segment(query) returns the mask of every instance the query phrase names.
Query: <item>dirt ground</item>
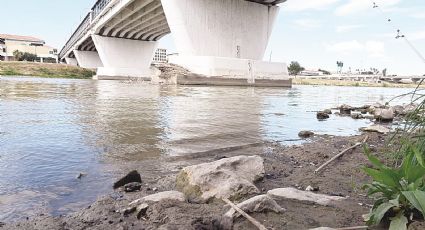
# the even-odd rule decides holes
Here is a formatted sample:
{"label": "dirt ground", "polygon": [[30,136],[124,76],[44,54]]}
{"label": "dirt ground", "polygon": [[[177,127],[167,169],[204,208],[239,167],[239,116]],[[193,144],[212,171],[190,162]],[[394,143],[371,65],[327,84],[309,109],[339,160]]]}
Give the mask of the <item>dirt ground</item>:
{"label": "dirt ground", "polygon": [[[265,160],[266,177],[255,185],[264,193],[271,189],[282,187],[295,187],[303,190],[309,185],[319,188],[319,193],[348,197],[335,206],[326,207],[309,203],[296,201],[284,201],[278,202],[286,211],[280,214],[270,213],[255,213],[251,215],[268,228],[273,229],[306,229],[318,227],[345,227],[365,225],[361,216],[367,213],[372,203],[365,195],[365,191],[361,189],[362,184],[370,179],[362,172],[361,166],[369,165],[361,147],[347,153],[318,174],[314,174],[314,170],[320,165],[344,149],[364,139],[365,134],[358,136],[346,137],[320,136],[315,137],[303,145],[295,146],[283,146],[277,143],[266,143],[204,155],[166,158],[170,165],[179,168],[189,165],[213,161],[222,157],[229,157],[239,155],[261,155]],[[219,224],[220,218],[229,208],[221,201],[214,201],[208,204],[161,202],[149,207],[145,217],[139,220],[134,213],[126,216],[119,212],[127,207],[128,203],[136,199],[155,192],[145,187],[140,192],[132,193],[125,193],[121,191],[116,191],[104,197],[85,209],[70,215],[55,217],[43,215],[17,223],[4,224],[0,229],[98,229],[157,229],[222,229]],[[369,137],[368,143],[375,154],[385,150],[386,136],[374,133],[368,133]],[[156,187],[160,191],[174,190],[176,173],[172,173],[164,176],[149,187]],[[233,229],[257,229],[241,216],[235,221]],[[142,173],[144,169],[136,169]]]}

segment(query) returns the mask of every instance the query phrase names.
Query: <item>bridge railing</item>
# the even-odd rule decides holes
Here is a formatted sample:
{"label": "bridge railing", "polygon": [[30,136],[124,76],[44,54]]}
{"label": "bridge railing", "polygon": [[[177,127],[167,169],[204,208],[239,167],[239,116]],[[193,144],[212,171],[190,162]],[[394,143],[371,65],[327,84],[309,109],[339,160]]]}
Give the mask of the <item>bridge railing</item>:
{"label": "bridge railing", "polygon": [[74,32],[69,39],[62,49],[59,54],[59,57],[62,58],[67,52],[87,31],[91,23],[91,16],[92,12],[91,12],[86,15],[86,16]]}
{"label": "bridge railing", "polygon": [[97,0],[97,1],[90,11],[83,20],[71,36],[60,52],[59,55],[60,58],[64,57],[65,55],[79,39],[81,39],[88,30],[92,22],[106,7],[111,1],[112,0]]}

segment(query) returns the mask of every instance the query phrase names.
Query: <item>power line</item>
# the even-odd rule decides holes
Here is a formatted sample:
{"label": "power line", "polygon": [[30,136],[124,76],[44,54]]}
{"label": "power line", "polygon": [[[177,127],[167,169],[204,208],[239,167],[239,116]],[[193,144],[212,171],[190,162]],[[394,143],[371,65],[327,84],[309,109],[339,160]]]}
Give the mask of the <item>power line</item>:
{"label": "power line", "polygon": [[377,3],[372,0],[370,0],[373,5],[374,10],[375,9],[378,9],[379,11],[387,21],[394,30],[397,31],[397,34],[395,38],[398,39],[402,38],[415,53],[425,64],[425,58],[421,53],[409,40],[406,35],[402,33],[400,29],[395,26],[393,20],[390,18],[388,16],[387,18],[385,13]]}

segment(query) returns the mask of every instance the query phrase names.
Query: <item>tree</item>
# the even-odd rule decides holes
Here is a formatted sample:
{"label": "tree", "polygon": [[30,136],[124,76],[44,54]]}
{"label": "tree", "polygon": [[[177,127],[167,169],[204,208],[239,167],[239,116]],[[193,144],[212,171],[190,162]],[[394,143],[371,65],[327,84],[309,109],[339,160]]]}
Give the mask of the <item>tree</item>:
{"label": "tree", "polygon": [[292,61],[288,69],[290,75],[295,75],[295,76],[299,74],[302,71],[306,69],[302,67],[298,62],[294,61]]}
{"label": "tree", "polygon": [[15,50],[13,53],[13,54],[15,61],[22,61],[23,59],[23,53],[18,50]]}

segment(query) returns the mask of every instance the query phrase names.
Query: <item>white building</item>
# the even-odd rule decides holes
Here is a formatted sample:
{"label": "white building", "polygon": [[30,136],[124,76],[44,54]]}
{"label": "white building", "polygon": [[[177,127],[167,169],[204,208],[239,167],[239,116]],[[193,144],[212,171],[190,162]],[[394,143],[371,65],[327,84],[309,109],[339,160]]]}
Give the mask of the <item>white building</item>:
{"label": "white building", "polygon": [[155,53],[153,59],[153,63],[164,63],[168,62],[167,55],[167,49],[159,48],[158,48]]}

